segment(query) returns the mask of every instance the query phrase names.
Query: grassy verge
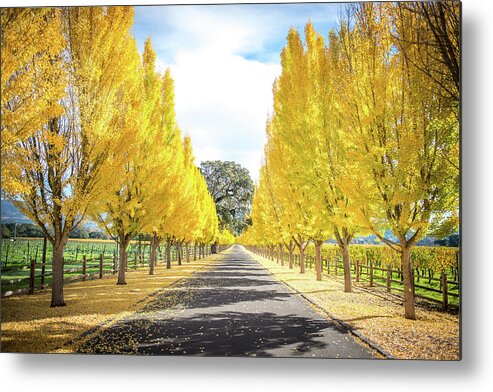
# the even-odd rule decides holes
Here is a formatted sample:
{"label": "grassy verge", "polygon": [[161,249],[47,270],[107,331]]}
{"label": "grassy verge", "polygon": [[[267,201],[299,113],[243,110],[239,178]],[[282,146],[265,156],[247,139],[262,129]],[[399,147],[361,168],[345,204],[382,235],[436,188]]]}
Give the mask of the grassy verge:
{"label": "grassy verge", "polygon": [[184,262],[181,266],[173,265],[172,269],[166,269],[164,265],[158,264],[154,275],[150,276],[146,267],[127,273],[127,286],[117,286],[115,276],[67,285],[64,290],[66,307],[50,308],[51,290],[44,290],[34,294],[1,299],[2,332],[1,341],[1,352],[45,353],[56,352],[73,352],[81,341],[77,338],[102,324],[110,324],[140,309],[151,299],[150,295],[195,272],[206,267],[218,259],[222,255],[212,255],[204,259],[190,262]]}
{"label": "grassy verge", "polygon": [[326,276],[320,282],[316,281],[314,272],[308,271],[303,275],[296,270],[291,270],[287,267],[251,253],[259,262],[280,280],[286,283],[300,293],[310,298],[328,312],[350,325],[356,330],[379,345],[395,357],[401,359],[415,359],[458,360],[460,343],[459,334],[459,316],[437,311],[427,310],[416,308],[418,321],[406,320],[403,316],[403,305],[388,297],[383,293],[374,294],[355,288],[353,293],[343,293],[343,283]]}

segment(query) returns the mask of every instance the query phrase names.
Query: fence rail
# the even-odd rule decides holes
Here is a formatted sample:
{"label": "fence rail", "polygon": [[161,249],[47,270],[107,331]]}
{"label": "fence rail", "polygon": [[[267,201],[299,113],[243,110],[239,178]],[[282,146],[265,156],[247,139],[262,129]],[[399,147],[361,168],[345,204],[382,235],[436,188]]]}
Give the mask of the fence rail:
{"label": "fence rail", "polygon": [[[413,269],[412,273],[414,297],[442,305],[443,310],[456,309],[459,307],[460,294],[460,276],[452,274],[455,279],[451,280],[445,272],[441,272],[438,279],[433,271],[427,270],[429,276],[424,276],[424,273],[420,273],[419,269]],[[366,288],[379,287],[383,288],[389,293],[395,292],[403,293],[402,274],[402,270],[394,268],[390,265],[384,268],[371,262],[367,264],[358,260],[351,260],[351,276],[356,284],[366,284]],[[342,260],[336,258],[332,259],[326,257],[322,257],[322,272],[328,275],[339,276],[343,276],[343,272],[344,268]],[[250,250],[272,260],[276,260],[285,264],[289,264],[289,253],[283,251],[281,254],[282,260],[279,256],[279,252],[254,247],[250,247]],[[307,254],[305,257],[305,267],[309,269],[314,269],[315,265],[315,256]],[[300,266],[300,255],[295,253],[293,255],[294,265]],[[422,281],[437,282],[439,288],[419,283]],[[438,294],[438,296],[431,296],[432,293]],[[451,298],[455,300],[451,304]],[[418,293],[416,289],[420,290]]]}
{"label": "fence rail", "polygon": [[[13,273],[18,272],[24,274],[29,270],[29,274],[20,278],[6,279],[2,279],[1,283],[2,287],[1,298],[24,294],[32,294],[36,291],[50,287],[48,281],[53,275],[50,269],[46,269],[46,267],[51,267],[51,263],[36,262],[35,260],[31,260],[30,264],[21,266],[14,268],[2,269],[2,273],[6,272]],[[84,254],[80,260],[72,261],[64,261],[64,284],[80,281],[84,281],[94,279],[101,279],[107,275],[115,275],[118,271],[118,259],[116,255],[107,255],[101,254],[97,257],[88,258]],[[126,271],[136,270],[143,267],[149,267],[150,253],[139,253],[127,254],[127,260]],[[191,261],[205,257],[210,254],[210,248],[206,245],[201,252],[200,246],[190,246],[188,249],[188,256]],[[171,255],[171,262],[184,261],[187,259],[186,246],[181,247],[180,251],[173,245]],[[165,262],[165,252],[158,251],[157,256],[157,263]],[[220,246],[217,252],[227,249],[229,246]]]}

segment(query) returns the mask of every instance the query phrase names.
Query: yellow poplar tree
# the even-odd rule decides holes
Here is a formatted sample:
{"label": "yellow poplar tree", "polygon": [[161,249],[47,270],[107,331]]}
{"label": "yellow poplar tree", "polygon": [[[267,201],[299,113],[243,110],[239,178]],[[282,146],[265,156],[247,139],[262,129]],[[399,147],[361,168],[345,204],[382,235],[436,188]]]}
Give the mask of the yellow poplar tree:
{"label": "yellow poplar tree", "polygon": [[176,122],[174,96],[174,81],[168,68],[162,78],[160,91],[161,103],[160,121],[159,125],[164,138],[164,143],[160,152],[162,156],[161,164],[155,175],[160,184],[157,203],[154,207],[160,210],[154,211],[152,223],[147,229],[151,237],[151,253],[150,274],[153,274],[153,268],[156,261],[156,251],[161,242],[165,239],[167,240],[166,257],[166,267],[171,269],[171,245],[175,234],[174,230],[180,223],[180,209],[186,196],[183,192],[186,179],[184,172],[184,151],[181,138],[181,133]]}
{"label": "yellow poplar tree", "polygon": [[196,240],[199,245],[200,254],[204,257],[206,245],[209,245],[215,242],[219,233],[219,224],[216,210],[216,206],[213,199],[208,190],[205,180],[201,184],[202,191],[201,192],[202,196],[200,199],[201,201],[200,210],[202,217],[201,226]]}
{"label": "yellow poplar tree", "polygon": [[266,247],[269,251],[270,257],[273,257],[274,248],[276,243],[278,243],[279,237],[276,225],[277,224],[275,211],[271,207],[271,203],[264,179],[266,174],[266,168],[265,165],[261,168],[260,174],[261,178],[259,185],[255,187],[254,195],[252,201],[252,219],[255,223],[255,227],[261,239],[261,245]]}
{"label": "yellow poplar tree", "polygon": [[451,176],[455,177],[454,186],[449,187],[448,199],[443,201],[446,206],[443,213],[436,211],[430,229],[432,235],[439,238],[459,231],[459,194],[458,189],[460,184],[459,149],[459,117],[460,65],[460,2],[417,3],[397,3],[389,9],[395,29],[394,36],[395,42],[404,57],[408,67],[428,80],[433,87],[434,95],[440,97],[441,110],[445,115],[433,119],[433,125],[437,132],[441,134],[442,144],[438,150],[439,158],[448,163]]}
{"label": "yellow poplar tree", "polygon": [[[170,137],[161,127],[163,114],[161,95],[161,82],[159,74],[155,70],[155,62],[156,56],[149,38],[145,43],[141,69],[136,69],[134,75],[134,81],[137,85],[137,93],[140,89],[140,105],[135,105],[135,110],[122,116],[121,120],[125,126],[131,126],[134,134],[134,146],[128,145],[126,150],[127,158],[120,168],[120,181],[113,190],[111,197],[101,201],[101,205],[96,207],[96,216],[101,224],[109,230],[117,239],[119,247],[119,267],[117,284],[122,285],[126,284],[125,274],[127,262],[127,248],[132,238],[138,233],[144,231],[153,224],[155,219],[163,208],[162,191],[165,187],[166,181],[158,175],[164,173],[174,151],[166,147]],[[154,263],[151,259],[151,274]],[[134,89],[134,85],[128,87]]]}
{"label": "yellow poplar tree", "polygon": [[[400,253],[403,275],[405,318],[415,319],[412,272],[409,252],[419,239],[426,235],[433,214],[442,212],[453,181],[447,161],[439,159],[440,151],[449,137],[438,131],[436,122],[449,115],[442,110],[441,99],[429,88],[429,79],[411,67],[403,53],[396,48],[392,33],[391,12],[392,3],[380,4],[365,4],[357,7],[355,15],[356,24],[346,38],[346,60],[351,70],[350,79],[346,93],[346,112],[348,113],[352,148],[350,156],[352,164],[348,174],[347,191],[358,206],[362,222],[390,247]],[[393,241],[385,237],[385,229],[390,229],[398,240]]]}
{"label": "yellow poplar tree", "polygon": [[[56,107],[59,103],[63,109],[61,115],[58,109],[42,116],[43,120],[26,140],[19,140],[9,163],[12,167],[13,183],[25,185],[20,189],[8,189],[7,193],[17,207],[31,219],[39,225],[53,246],[53,259],[52,306],[64,306],[63,287],[63,253],[70,232],[81,223],[90,205],[105,197],[115,176],[112,173],[120,155],[115,150],[122,130],[111,127],[115,114],[114,108],[118,100],[118,92],[126,77],[132,54],[132,38],[130,31],[133,21],[133,9],[129,7],[73,7],[61,9],[52,22],[61,27],[60,37],[53,37],[55,45],[60,39],[64,40],[63,58],[61,66],[56,60],[53,64],[54,72],[66,94],[60,101],[58,93],[51,96],[52,101],[47,106]],[[32,88],[36,94],[37,86],[35,82]],[[42,45],[50,45],[45,38]],[[59,65],[64,69],[60,77]],[[45,47],[40,53],[50,51]],[[48,31],[58,31],[58,27]]]}
{"label": "yellow poplar tree", "polygon": [[181,171],[182,181],[182,185],[180,191],[180,199],[179,208],[177,208],[177,221],[174,227],[173,232],[178,252],[177,257],[178,265],[181,265],[181,258],[182,244],[185,243],[187,261],[189,261],[189,244],[193,239],[193,235],[195,227],[198,223],[198,216],[197,209],[198,205],[197,194],[197,184],[199,177],[198,169],[195,167],[190,137],[186,136],[183,141],[183,167]]}
{"label": "yellow poplar tree", "polygon": [[272,162],[270,166],[274,182],[278,182],[276,194],[283,207],[287,221],[282,225],[291,231],[293,240],[300,252],[300,272],[305,273],[304,252],[310,240],[314,242],[316,253],[316,271],[318,280],[322,280],[321,259],[321,246],[330,235],[326,222],[327,216],[322,203],[313,190],[323,186],[318,168],[307,152],[320,145],[316,139],[317,115],[318,108],[316,107],[317,91],[312,88],[311,76],[316,77],[317,69],[310,75],[311,67],[315,66],[318,70],[323,63],[324,47],[323,38],[315,36],[310,23],[307,27],[307,35],[314,47],[310,53],[306,53],[299,35],[293,28],[289,32],[287,45],[283,50],[281,56],[282,73],[274,87],[274,114],[271,127],[268,131],[270,154],[266,159]]}
{"label": "yellow poplar tree", "polygon": [[[310,153],[306,163],[305,176],[307,182],[311,189],[312,203],[320,209],[318,224],[319,230],[323,233],[322,240],[334,236],[342,255],[344,272],[344,292],[352,292],[350,257],[348,247],[358,228],[351,210],[351,201],[340,185],[345,179],[345,171],[348,165],[347,152],[349,148],[343,125],[345,120],[345,113],[340,110],[340,100],[345,98],[341,91],[344,81],[341,75],[339,41],[334,31],[329,31],[329,44],[326,48],[323,38],[315,32],[312,24],[308,23],[305,28],[307,65],[309,80],[308,86],[309,90],[308,108],[305,113],[308,132],[304,135],[299,135],[301,142]],[[320,248],[322,241],[314,239],[316,252],[317,268],[320,263]]]}
{"label": "yellow poplar tree", "polygon": [[2,8],[0,12],[1,28],[1,130],[2,148],[1,152],[2,188],[14,193],[21,190],[27,184],[18,181],[21,176],[20,165],[12,161],[19,159],[21,154],[16,150],[22,147],[19,143],[31,137],[51,119],[59,117],[64,112],[60,100],[65,94],[66,83],[62,51],[66,48],[62,32],[61,10],[56,8]]}
{"label": "yellow poplar tree", "polygon": [[283,228],[283,212],[282,207],[276,195],[274,185],[272,181],[267,162],[261,167],[259,185],[257,188],[258,195],[257,206],[257,211],[265,215],[262,219],[264,227],[263,231],[266,239],[273,245],[277,244],[278,248],[278,260],[284,266],[284,261],[282,255],[282,251],[285,246],[288,250],[290,255],[290,268],[293,268],[293,257],[294,243],[287,232]]}
{"label": "yellow poplar tree", "polygon": [[184,198],[180,211],[181,218],[180,223],[177,227],[179,229],[177,235],[180,243],[185,243],[186,259],[188,263],[190,260],[190,244],[196,240],[200,226],[201,221],[200,198],[205,196],[200,194],[205,189],[200,185],[204,180],[199,169],[195,166],[190,137],[188,136],[184,138],[183,146],[184,150],[184,169],[185,185],[182,191]]}
{"label": "yellow poplar tree", "polygon": [[227,229],[225,229],[221,231],[218,237],[218,241],[221,246],[228,246],[235,243],[235,236]]}

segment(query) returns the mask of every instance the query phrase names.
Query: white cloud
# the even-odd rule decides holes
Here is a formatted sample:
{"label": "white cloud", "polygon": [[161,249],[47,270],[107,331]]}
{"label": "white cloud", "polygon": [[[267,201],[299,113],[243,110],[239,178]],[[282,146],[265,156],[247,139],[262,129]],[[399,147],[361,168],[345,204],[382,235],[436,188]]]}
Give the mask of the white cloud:
{"label": "white cloud", "polygon": [[142,41],[145,37],[138,34],[151,35],[154,47],[157,53],[157,67],[162,72],[168,65],[175,82],[175,104],[178,122],[183,131],[191,136],[197,164],[205,160],[234,160],[249,170],[253,179],[257,179],[265,141],[265,120],[272,111],[272,83],[281,70],[279,63],[279,45],[272,49],[273,40],[282,44],[291,23],[297,27],[308,20],[307,15],[299,15],[290,8],[289,21],[275,8],[270,8],[271,12],[265,12],[267,7],[215,6],[199,6],[179,7],[138,7],[136,19],[137,37]]}
{"label": "white cloud", "polygon": [[191,52],[185,52],[178,55],[176,64],[171,64],[171,70],[175,83],[175,96],[177,119],[183,130],[191,135],[194,148],[205,152],[197,155],[197,163],[203,160],[215,159],[228,160],[238,159],[231,151],[242,150],[252,159],[244,159],[242,163],[251,173],[253,177],[257,176],[258,166],[257,161],[261,158],[263,145],[265,141],[265,120],[272,107],[272,85],[274,78],[281,72],[278,64],[266,64],[246,59],[233,53],[206,50]]}

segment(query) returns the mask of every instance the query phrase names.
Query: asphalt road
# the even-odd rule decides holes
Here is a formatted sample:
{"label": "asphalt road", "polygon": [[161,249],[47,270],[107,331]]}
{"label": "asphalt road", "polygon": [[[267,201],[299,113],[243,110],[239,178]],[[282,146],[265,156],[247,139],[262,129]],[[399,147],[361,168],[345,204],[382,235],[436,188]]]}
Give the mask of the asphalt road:
{"label": "asphalt road", "polygon": [[360,344],[348,333],[315,311],[299,296],[278,281],[239,245],[235,245],[210,269],[200,272],[158,295],[142,310],[116,323],[91,339],[80,348],[79,352],[112,354],[119,353],[153,355],[175,355],[281,357],[351,358],[373,358],[370,350]]}

